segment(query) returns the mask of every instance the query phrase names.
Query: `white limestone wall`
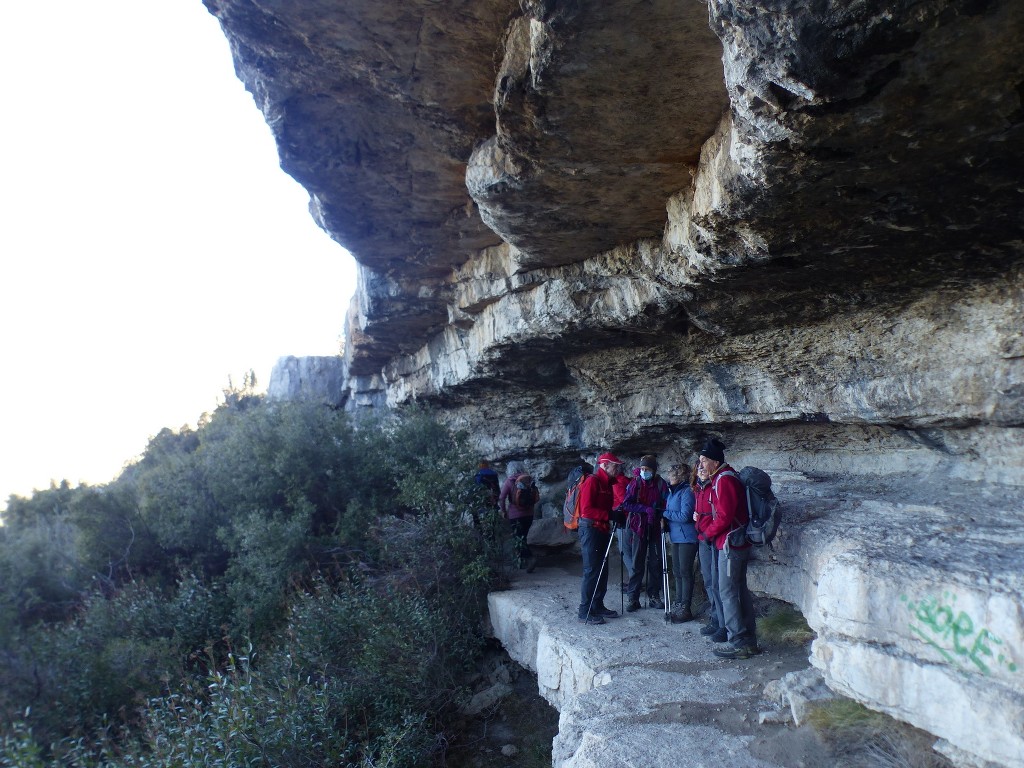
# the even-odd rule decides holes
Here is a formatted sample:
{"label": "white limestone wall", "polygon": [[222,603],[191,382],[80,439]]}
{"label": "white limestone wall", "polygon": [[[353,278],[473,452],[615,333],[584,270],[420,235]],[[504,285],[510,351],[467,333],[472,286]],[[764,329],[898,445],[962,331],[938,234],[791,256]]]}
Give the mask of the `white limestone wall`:
{"label": "white limestone wall", "polygon": [[879,491],[879,498],[830,500],[814,496],[814,482],[790,482],[785,491],[788,518],[777,545],[751,572],[751,586],[798,605],[817,634],[810,659],[834,690],[945,739],[956,749],[997,765],[1024,768],[1024,530],[1011,522],[1020,516],[1015,495],[1000,496],[993,490],[950,481],[944,499],[933,505],[900,503],[898,485]]}

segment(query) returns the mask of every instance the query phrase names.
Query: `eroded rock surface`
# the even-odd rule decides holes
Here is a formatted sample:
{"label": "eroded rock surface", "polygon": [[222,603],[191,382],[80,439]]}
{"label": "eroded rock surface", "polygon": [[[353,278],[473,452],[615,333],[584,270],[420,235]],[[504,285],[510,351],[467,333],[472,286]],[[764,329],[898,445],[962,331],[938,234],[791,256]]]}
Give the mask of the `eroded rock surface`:
{"label": "eroded rock surface", "polygon": [[[1011,764],[943,712],[971,713],[990,682],[1006,712],[1019,712],[1024,690],[1018,674],[991,664],[1024,664],[1021,584],[999,574],[1024,570],[1020,546],[999,544],[1024,522],[1024,61],[1024,5],[1014,0],[936,0],[888,2],[630,2],[599,4],[538,0],[356,2],[276,0],[205,0],[226,29],[238,70],[276,135],[284,168],[308,188],[314,217],[360,262],[359,287],[348,318],[343,385],[333,403],[355,409],[431,401],[477,438],[480,451],[495,461],[524,459],[541,466],[552,488],[573,461],[604,449],[690,458],[699,438],[710,431],[763,464],[839,488],[831,498],[853,518],[831,567],[865,591],[884,573],[885,611],[869,600],[830,602],[836,582],[782,576],[764,587],[805,607],[820,636],[814,658],[832,685],[947,738],[953,747]],[[907,519],[912,535],[933,537],[927,557],[901,555],[894,538],[876,539],[885,515],[851,494],[878,487],[877,502],[930,511],[936,489],[962,491],[964,508]],[[894,625],[918,609],[941,630],[948,609],[957,621],[952,659]],[[825,532],[786,540],[787,569],[807,574],[829,540]],[[969,622],[988,631],[971,662],[952,673]],[[965,532],[937,521],[956,514],[981,515]],[[985,743],[1021,731],[996,717]],[[939,546],[970,545],[962,558]]]}
{"label": "eroded rock surface", "polygon": [[944,738],[958,748],[995,765],[1024,766],[1024,669],[1021,664],[1024,641],[1024,611],[1020,599],[1024,586],[1019,552],[1024,545],[1024,532],[1006,525],[1017,513],[1019,498],[978,482],[950,481],[945,473],[926,475],[934,482],[930,495],[901,475],[882,477],[861,488],[837,488],[797,473],[775,472],[787,491],[787,526],[751,580],[753,587],[800,605],[817,636],[810,657],[833,689]]}
{"label": "eroded rock surface", "polygon": [[[747,666],[714,658],[707,640],[699,635],[700,623],[665,624],[661,610],[644,609],[596,627],[585,627],[575,620],[580,588],[578,570],[546,559],[532,575],[516,580],[511,590],[489,594],[489,615],[493,633],[516,662],[536,672],[540,694],[560,711],[559,732],[553,743],[552,765],[562,768],[578,768],[629,765],[670,768],[681,764],[704,766],[720,765],[726,757],[731,764],[748,768],[769,768],[787,765],[803,736],[780,724],[759,724],[758,713],[768,705],[763,693],[766,684],[806,665],[806,654],[796,649],[775,649]],[[826,752],[819,744],[816,759],[805,765],[823,768]],[[605,604],[618,610],[617,597],[609,596]],[[774,739],[773,748],[762,748]]]}

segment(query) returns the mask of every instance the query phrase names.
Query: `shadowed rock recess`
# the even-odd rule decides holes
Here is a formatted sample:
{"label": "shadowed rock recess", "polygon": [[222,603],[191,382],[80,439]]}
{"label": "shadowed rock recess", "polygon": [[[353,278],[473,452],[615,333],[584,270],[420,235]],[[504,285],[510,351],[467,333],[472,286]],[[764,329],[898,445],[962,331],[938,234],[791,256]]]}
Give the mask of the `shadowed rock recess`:
{"label": "shadowed rock recess", "polygon": [[271,386],[275,397],[319,395],[350,409],[433,402],[493,460],[521,459],[547,483],[551,502],[571,461],[602,449],[690,458],[701,435],[720,435],[734,464],[755,463],[773,474],[786,509],[785,531],[753,575],[759,589],[800,606],[817,635],[811,659],[834,689],[937,735],[961,763],[1024,766],[1024,432],[1024,4],[1014,0],[811,2],[468,0],[204,0],[230,40],[237,70],[275,133],[283,168],[310,190],[312,215],[361,264],[340,365],[286,363]]}

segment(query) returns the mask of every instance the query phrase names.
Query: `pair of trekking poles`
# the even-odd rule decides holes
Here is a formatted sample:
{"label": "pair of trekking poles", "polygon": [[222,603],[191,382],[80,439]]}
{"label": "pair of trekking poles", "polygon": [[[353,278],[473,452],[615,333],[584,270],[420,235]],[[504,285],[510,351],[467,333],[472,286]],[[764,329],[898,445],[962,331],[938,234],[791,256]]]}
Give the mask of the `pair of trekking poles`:
{"label": "pair of trekking poles", "polygon": [[[670,572],[668,567],[667,550],[667,542],[668,532],[663,530],[660,536],[662,567],[662,577],[664,601],[664,621],[671,622],[670,580]],[[597,591],[597,586],[600,582],[607,564],[611,547],[618,525],[612,522],[608,541],[586,616],[586,620],[589,621]],[[624,613],[624,593],[620,590],[620,615]],[[624,570],[623,554],[620,547],[620,575]],[[631,511],[627,516],[624,527],[628,529],[630,519],[633,513]]]}

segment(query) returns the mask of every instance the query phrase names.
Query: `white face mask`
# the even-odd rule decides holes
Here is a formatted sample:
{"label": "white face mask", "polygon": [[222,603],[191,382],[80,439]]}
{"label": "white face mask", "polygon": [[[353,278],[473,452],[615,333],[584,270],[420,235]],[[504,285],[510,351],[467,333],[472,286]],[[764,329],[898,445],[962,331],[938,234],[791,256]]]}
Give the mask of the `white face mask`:
{"label": "white face mask", "polygon": [[640,475],[643,480],[648,481],[653,478],[653,472],[650,470],[642,470]]}

